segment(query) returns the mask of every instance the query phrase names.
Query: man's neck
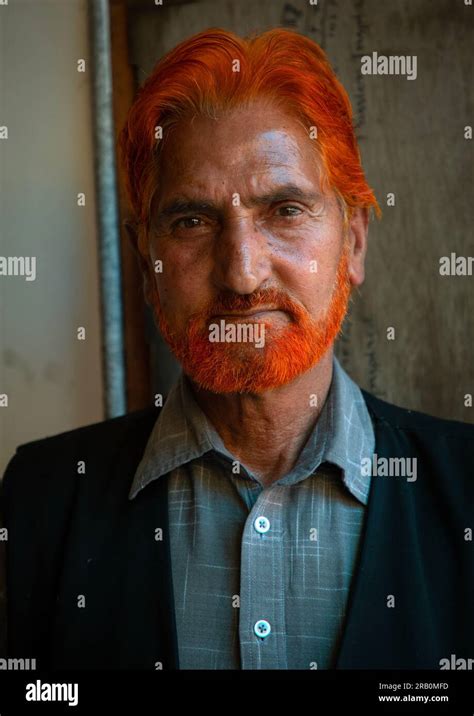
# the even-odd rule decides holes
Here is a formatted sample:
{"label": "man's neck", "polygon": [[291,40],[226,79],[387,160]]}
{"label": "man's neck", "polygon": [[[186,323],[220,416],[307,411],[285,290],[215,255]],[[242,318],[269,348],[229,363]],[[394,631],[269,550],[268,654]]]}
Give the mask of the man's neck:
{"label": "man's neck", "polygon": [[217,394],[200,388],[190,381],[195,399],[220,436],[226,448],[266,486],[281,478],[294,467],[302,450],[318,419],[330,388],[333,369],[333,349],[332,346],[319,363],[307,372],[288,384],[259,394]]}

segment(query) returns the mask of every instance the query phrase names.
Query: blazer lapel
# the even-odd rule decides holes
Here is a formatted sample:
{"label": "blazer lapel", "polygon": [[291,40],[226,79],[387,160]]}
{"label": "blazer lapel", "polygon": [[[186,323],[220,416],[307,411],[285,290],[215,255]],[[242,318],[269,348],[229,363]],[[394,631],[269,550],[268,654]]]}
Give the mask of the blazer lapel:
{"label": "blazer lapel", "polygon": [[160,670],[179,668],[168,525],[167,480],[165,476],[149,485],[132,500],[127,499],[132,480],[157,414],[152,410],[134,422],[124,434],[111,433],[110,440],[94,447],[95,459],[88,462],[88,469],[95,472],[78,480],[72,523],[66,544],[57,602],[52,657],[55,666],[62,668],[126,669]]}
{"label": "blazer lapel", "polygon": [[[405,477],[375,475],[372,480],[358,568],[352,585],[345,625],[335,668],[373,669],[396,668],[433,668],[433,660],[436,653],[435,620],[431,612],[429,592],[423,577],[423,556],[419,550],[416,515],[416,493],[420,488],[419,482],[408,482]],[[405,432],[378,418],[370,393],[363,392],[373,420],[376,439],[375,453],[380,458],[417,456],[412,443]]]}

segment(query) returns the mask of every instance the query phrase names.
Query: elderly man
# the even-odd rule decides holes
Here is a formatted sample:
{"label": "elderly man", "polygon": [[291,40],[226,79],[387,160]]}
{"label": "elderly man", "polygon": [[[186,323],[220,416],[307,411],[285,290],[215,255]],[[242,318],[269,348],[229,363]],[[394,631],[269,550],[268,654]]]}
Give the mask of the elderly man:
{"label": "elderly man", "polygon": [[186,40],[162,59],[140,91],[119,139],[135,221],[128,226],[143,267],[145,295],[163,335],[183,368],[164,405],[21,446],[7,468],[3,493],[4,521],[8,528],[7,567],[8,654],[36,658],[43,667],[174,669],[440,668],[443,659],[474,655],[472,515],[473,426],[435,418],[387,404],[356,386],[334,357],[334,343],[343,322],[352,288],[363,284],[369,214],[378,205],[361,169],[349,100],[320,47],[300,34],[280,29],[245,39],[215,28]]}

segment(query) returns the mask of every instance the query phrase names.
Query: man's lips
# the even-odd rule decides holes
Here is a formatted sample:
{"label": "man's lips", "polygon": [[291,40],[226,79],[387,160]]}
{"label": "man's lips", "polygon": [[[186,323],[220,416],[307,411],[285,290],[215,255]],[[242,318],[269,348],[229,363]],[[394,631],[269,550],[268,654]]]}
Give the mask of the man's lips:
{"label": "man's lips", "polygon": [[264,314],[272,312],[278,312],[280,309],[270,308],[260,308],[247,311],[240,311],[236,312],[230,311],[224,311],[218,314],[216,314],[211,318],[219,318],[227,316],[238,317],[255,317]]}

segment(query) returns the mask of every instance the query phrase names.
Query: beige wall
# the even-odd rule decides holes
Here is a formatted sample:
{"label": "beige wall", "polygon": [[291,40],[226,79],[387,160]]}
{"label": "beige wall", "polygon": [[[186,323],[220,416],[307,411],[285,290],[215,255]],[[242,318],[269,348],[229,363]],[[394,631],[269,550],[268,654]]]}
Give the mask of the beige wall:
{"label": "beige wall", "polygon": [[[0,256],[36,256],[36,280],[29,282],[18,276],[0,276],[0,393],[8,394],[9,406],[0,408],[0,474],[18,444],[103,419],[97,244],[95,210],[90,92],[91,70],[86,9],[86,0],[10,0],[9,6],[0,7],[0,125],[8,125],[8,139],[0,139]],[[81,57],[88,61],[86,74],[77,73],[77,61]],[[86,341],[77,341],[77,326],[86,327]],[[80,191],[86,194],[86,207],[77,207],[77,195]]]}

